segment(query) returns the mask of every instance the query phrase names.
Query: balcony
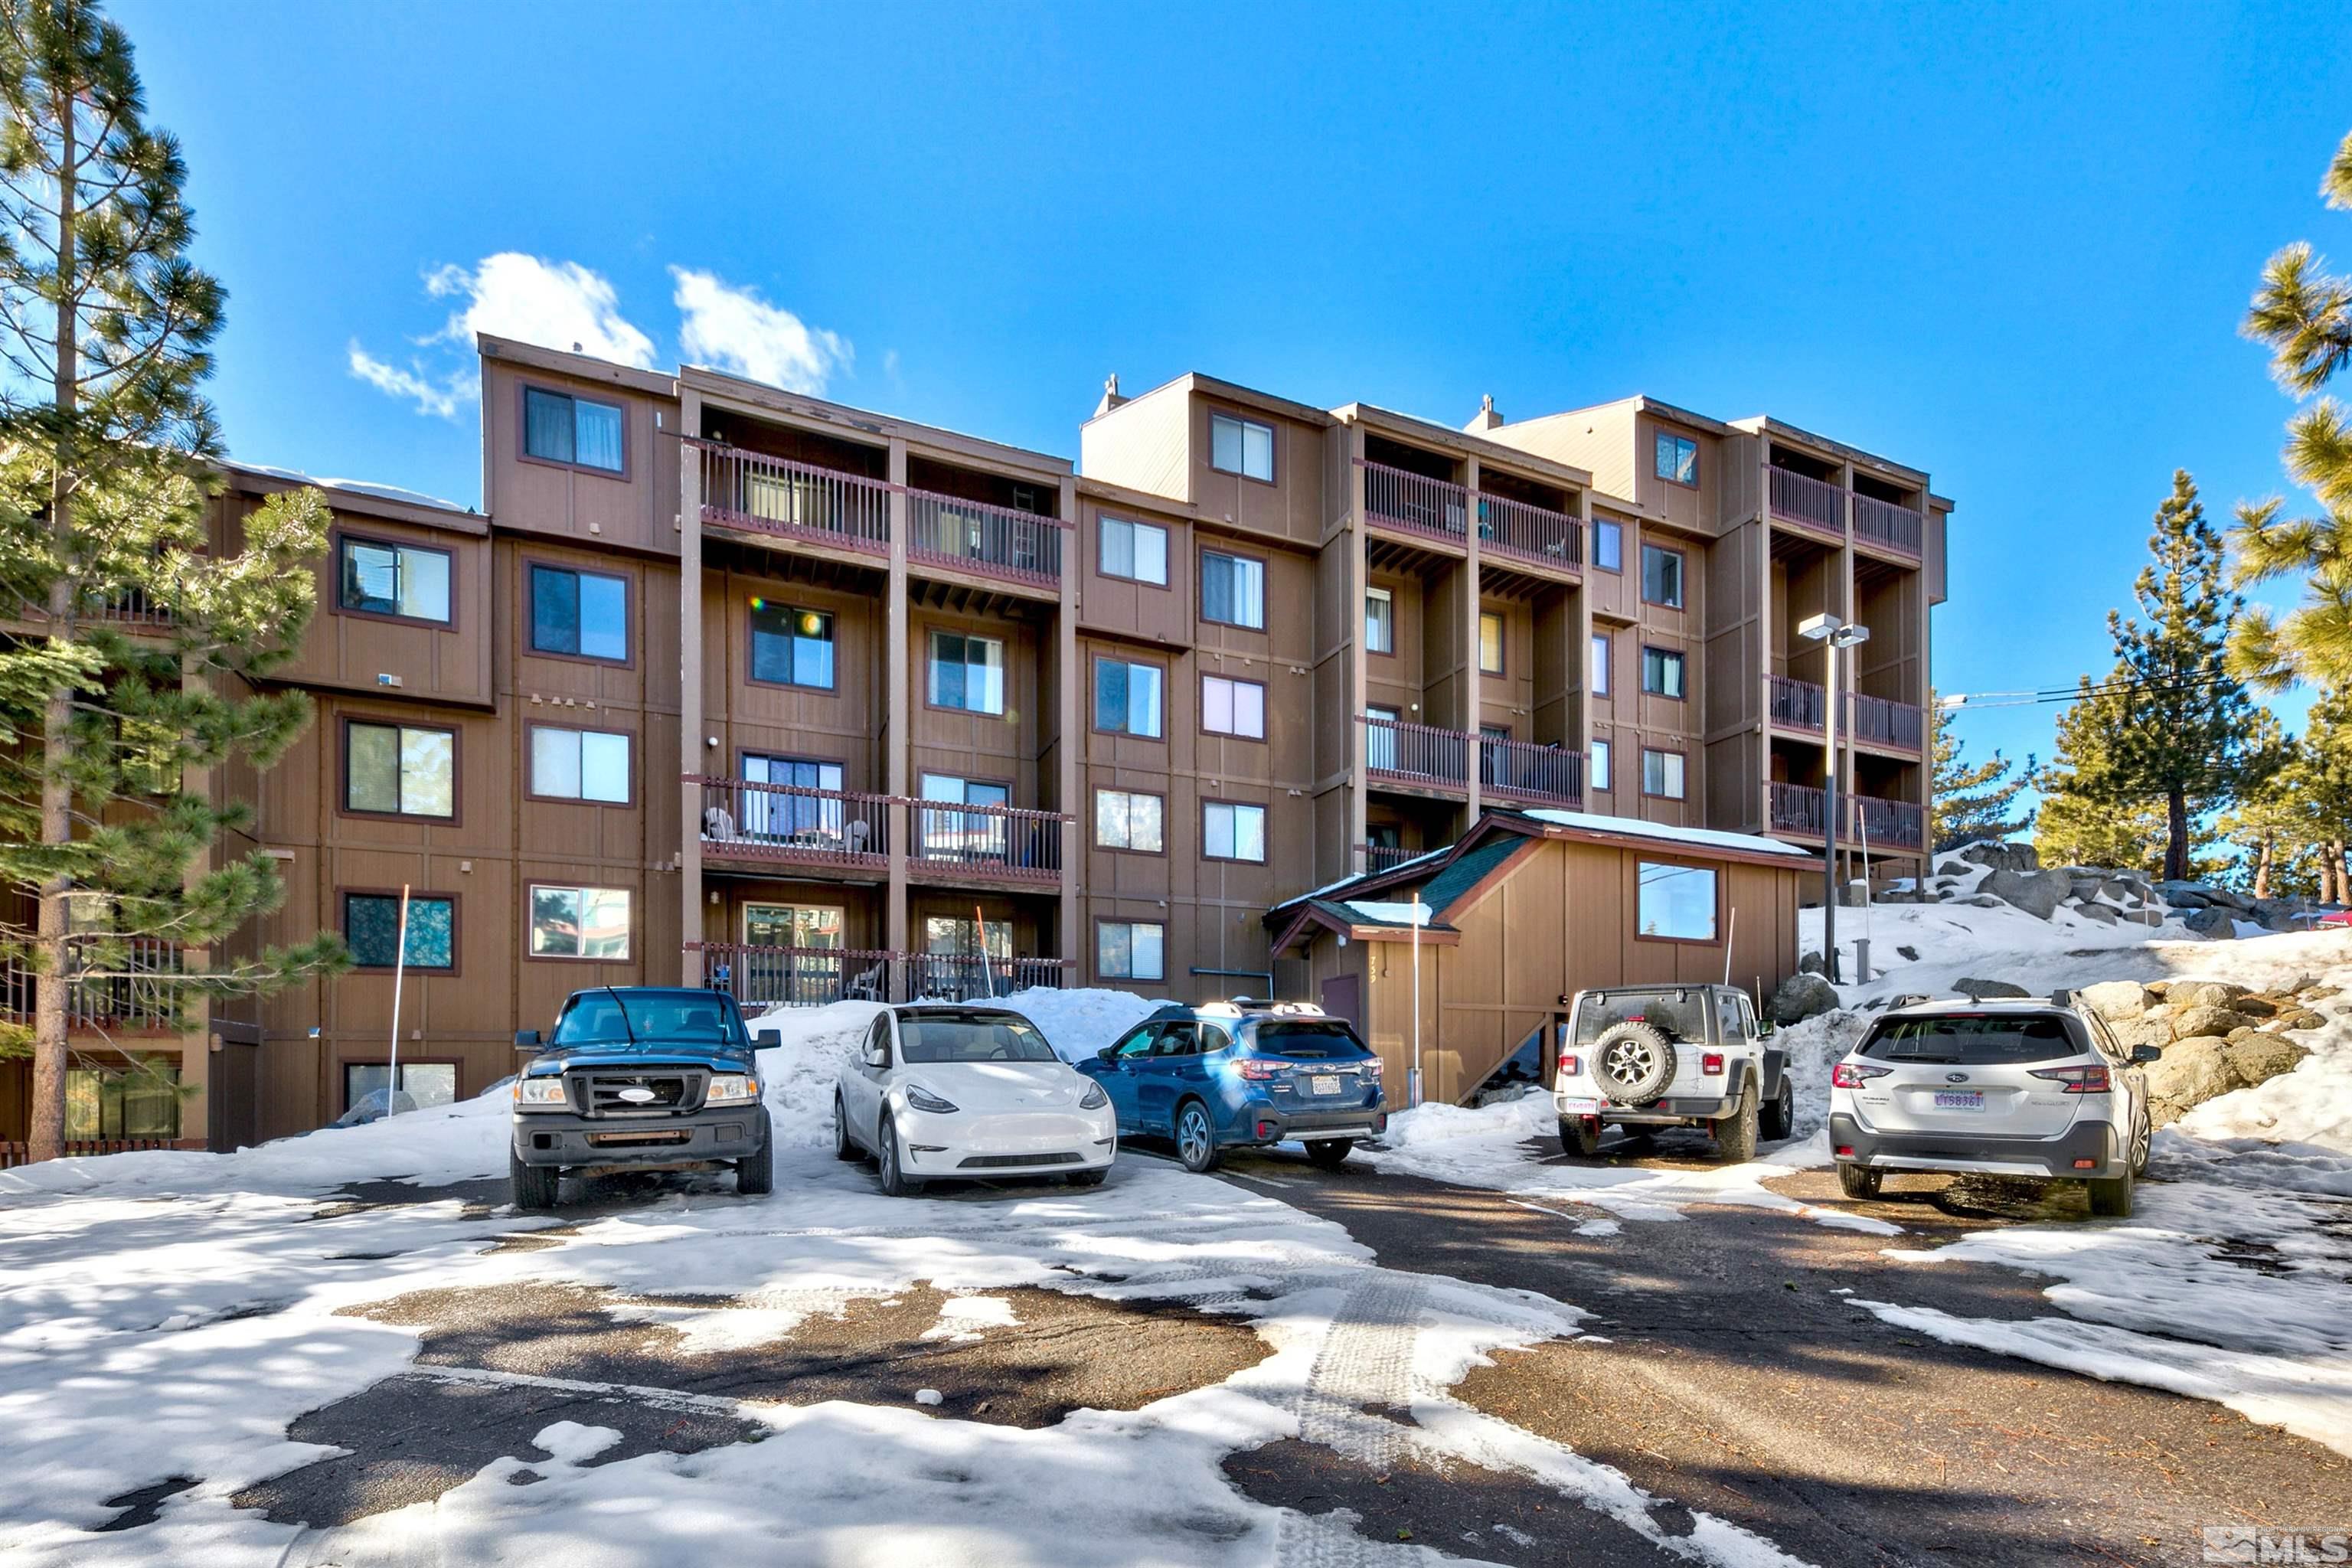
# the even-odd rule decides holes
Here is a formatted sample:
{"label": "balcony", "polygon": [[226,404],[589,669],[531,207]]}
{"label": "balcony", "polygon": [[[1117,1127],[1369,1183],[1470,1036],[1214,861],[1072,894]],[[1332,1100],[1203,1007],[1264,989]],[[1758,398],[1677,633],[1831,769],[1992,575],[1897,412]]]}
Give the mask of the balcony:
{"label": "balcony", "polygon": [[1847,492],[1839,486],[1776,466],[1769,468],[1769,504],[1772,517],[1843,540],[1845,532],[1845,502]]}
{"label": "balcony", "polygon": [[1583,753],[1548,744],[1481,736],[1479,740],[1481,789],[1496,795],[1543,805],[1581,809],[1587,763]]}
{"label": "balcony", "polygon": [[1916,561],[1923,556],[1924,514],[1905,507],[1857,493],[1853,498],[1854,537],[1858,542],[1874,545]]}
{"label": "balcony", "polygon": [[1063,523],[1057,519],[928,491],[908,489],[908,558],[1037,586],[1058,587],[1061,576]]}
{"label": "balcony", "polygon": [[941,999],[959,1002],[983,1001],[1027,988],[1066,988],[1076,967],[1076,961],[1023,957],[987,957],[961,954],[910,953],[903,955],[909,999]]}
{"label": "balcony", "polygon": [[1367,460],[1363,463],[1366,517],[1373,526],[1457,544],[1465,542],[1470,494],[1463,486]]}
{"label": "balcony", "polygon": [[[1918,850],[1925,846],[1925,810],[1916,804],[1866,796],[1842,796],[1842,842],[1875,848]],[[1769,825],[1773,832],[1823,838],[1827,818],[1825,791],[1810,786],[1775,782],[1769,785]]]}
{"label": "balcony", "polygon": [[[111,944],[112,952],[102,952],[80,938],[68,953],[70,978],[65,994],[68,1029],[105,1031],[132,1030],[173,1032],[181,1028],[177,977],[184,972],[181,944],[152,938],[131,938]],[[37,973],[25,959],[13,956],[0,960],[0,1015],[29,1025],[35,1016]]]}
{"label": "balcony", "polygon": [[1466,792],[1472,746],[1476,738],[1461,731],[1370,715],[1360,715],[1360,721],[1365,728],[1365,770],[1373,781]]}
{"label": "balcony", "polygon": [[1072,819],[1064,814],[1006,806],[943,805],[927,801],[908,801],[914,818],[913,864],[918,871],[963,880],[1053,885],[1059,882],[1063,867],[1064,825]]}
{"label": "balcony", "polygon": [[1397,846],[1359,843],[1353,847],[1355,863],[1360,873],[1367,874],[1380,874],[1430,852]]}
{"label": "balcony", "polygon": [[767,534],[885,556],[889,552],[889,485],[880,480],[691,438],[685,444],[699,452],[702,468],[702,520],[708,524]]}
{"label": "balcony", "polygon": [[1768,708],[1770,722],[1775,726],[1820,733],[1825,730],[1826,693],[1822,686],[1778,675],[1768,677]]}
{"label": "balcony", "polygon": [[887,868],[889,796],[690,775],[685,781],[702,790],[701,837],[705,858],[824,868],[878,871]]}
{"label": "balcony", "polygon": [[1574,573],[1581,566],[1582,523],[1580,519],[1515,500],[1483,494],[1477,500],[1482,550],[1513,560]]}
{"label": "balcony", "polygon": [[[1926,713],[1921,706],[1856,693],[1848,693],[1843,738],[1852,743],[1919,752],[1925,748]],[[1825,689],[1812,683],[1780,676],[1768,677],[1768,714],[1772,726],[1818,734],[1823,733],[1827,704]]]}
{"label": "balcony", "polygon": [[730,993],[752,1017],[776,1008],[824,1006],[842,1000],[899,1002],[927,998],[965,1001],[988,998],[1031,987],[1065,988],[1077,965],[1069,960],[823,948],[762,947],[736,943],[689,942],[687,948],[698,955],[699,985]]}

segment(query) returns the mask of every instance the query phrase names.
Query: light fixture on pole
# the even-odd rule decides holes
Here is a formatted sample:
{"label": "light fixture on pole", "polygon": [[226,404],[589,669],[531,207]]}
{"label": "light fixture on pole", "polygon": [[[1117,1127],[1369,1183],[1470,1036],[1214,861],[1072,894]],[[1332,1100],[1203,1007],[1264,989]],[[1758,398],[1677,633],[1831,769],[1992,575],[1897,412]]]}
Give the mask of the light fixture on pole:
{"label": "light fixture on pole", "polygon": [[1824,889],[1823,957],[1828,977],[1834,984],[1842,979],[1835,932],[1835,911],[1838,895],[1836,867],[1839,825],[1837,742],[1840,707],[1838,652],[1869,640],[1869,629],[1826,612],[1809,616],[1797,628],[1801,637],[1823,643],[1827,671],[1825,693]]}

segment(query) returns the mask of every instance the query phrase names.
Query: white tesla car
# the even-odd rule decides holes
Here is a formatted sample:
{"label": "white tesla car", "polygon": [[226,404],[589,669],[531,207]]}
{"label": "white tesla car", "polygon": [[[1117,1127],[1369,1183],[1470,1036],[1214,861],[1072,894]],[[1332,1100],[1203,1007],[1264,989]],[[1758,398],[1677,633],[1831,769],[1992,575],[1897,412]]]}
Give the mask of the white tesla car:
{"label": "white tesla car", "polygon": [[913,1193],[929,1179],[1062,1175],[1079,1186],[1101,1183],[1118,1151],[1115,1112],[1103,1088],[1059,1059],[1034,1024],[1017,1012],[982,1005],[919,1004],[887,1007],[876,1017],[857,1054],[838,1074],[835,1111],[837,1158],[876,1158],[884,1192],[896,1195]]}

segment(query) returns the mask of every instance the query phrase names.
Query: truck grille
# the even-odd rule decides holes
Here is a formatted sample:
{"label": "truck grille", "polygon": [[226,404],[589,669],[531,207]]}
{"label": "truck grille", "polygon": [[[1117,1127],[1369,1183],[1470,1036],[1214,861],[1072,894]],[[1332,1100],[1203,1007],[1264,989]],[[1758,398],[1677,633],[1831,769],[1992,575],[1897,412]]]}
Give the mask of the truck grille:
{"label": "truck grille", "polygon": [[707,1089],[707,1074],[697,1070],[680,1069],[634,1073],[592,1073],[575,1079],[573,1098],[584,1115],[591,1117],[623,1117],[672,1114],[698,1108]]}

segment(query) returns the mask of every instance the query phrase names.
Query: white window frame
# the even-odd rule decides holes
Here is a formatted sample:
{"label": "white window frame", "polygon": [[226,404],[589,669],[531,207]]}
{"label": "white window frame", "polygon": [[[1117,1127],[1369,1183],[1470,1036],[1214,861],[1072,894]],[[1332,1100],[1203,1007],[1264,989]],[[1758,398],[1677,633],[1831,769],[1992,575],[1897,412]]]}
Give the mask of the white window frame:
{"label": "white window frame", "polygon": [[[1098,515],[1098,573],[1105,577],[1160,586],[1168,585],[1168,530],[1161,525],[1103,514]],[[1123,554],[1129,570],[1118,572],[1112,563],[1118,554]],[[1146,571],[1147,561],[1155,564],[1156,570]],[[1122,539],[1124,543],[1115,548],[1114,539]]]}
{"label": "white window frame", "polygon": [[[1275,429],[1269,423],[1227,413],[1211,412],[1211,467],[1220,472],[1232,473],[1272,484],[1275,477]],[[1232,462],[1220,460],[1225,454],[1230,440]]]}
{"label": "white window frame", "polygon": [[[1265,683],[1239,678],[1205,674],[1202,678],[1202,730],[1206,733],[1257,741],[1265,739]],[[1212,719],[1220,706],[1217,688],[1226,689],[1221,703],[1227,721],[1222,726]],[[1254,709],[1255,727],[1244,723]]]}
{"label": "white window frame", "polygon": [[1591,748],[1588,753],[1588,787],[1596,792],[1607,792],[1612,789],[1612,749],[1611,741],[1596,739],[1591,742]]}

